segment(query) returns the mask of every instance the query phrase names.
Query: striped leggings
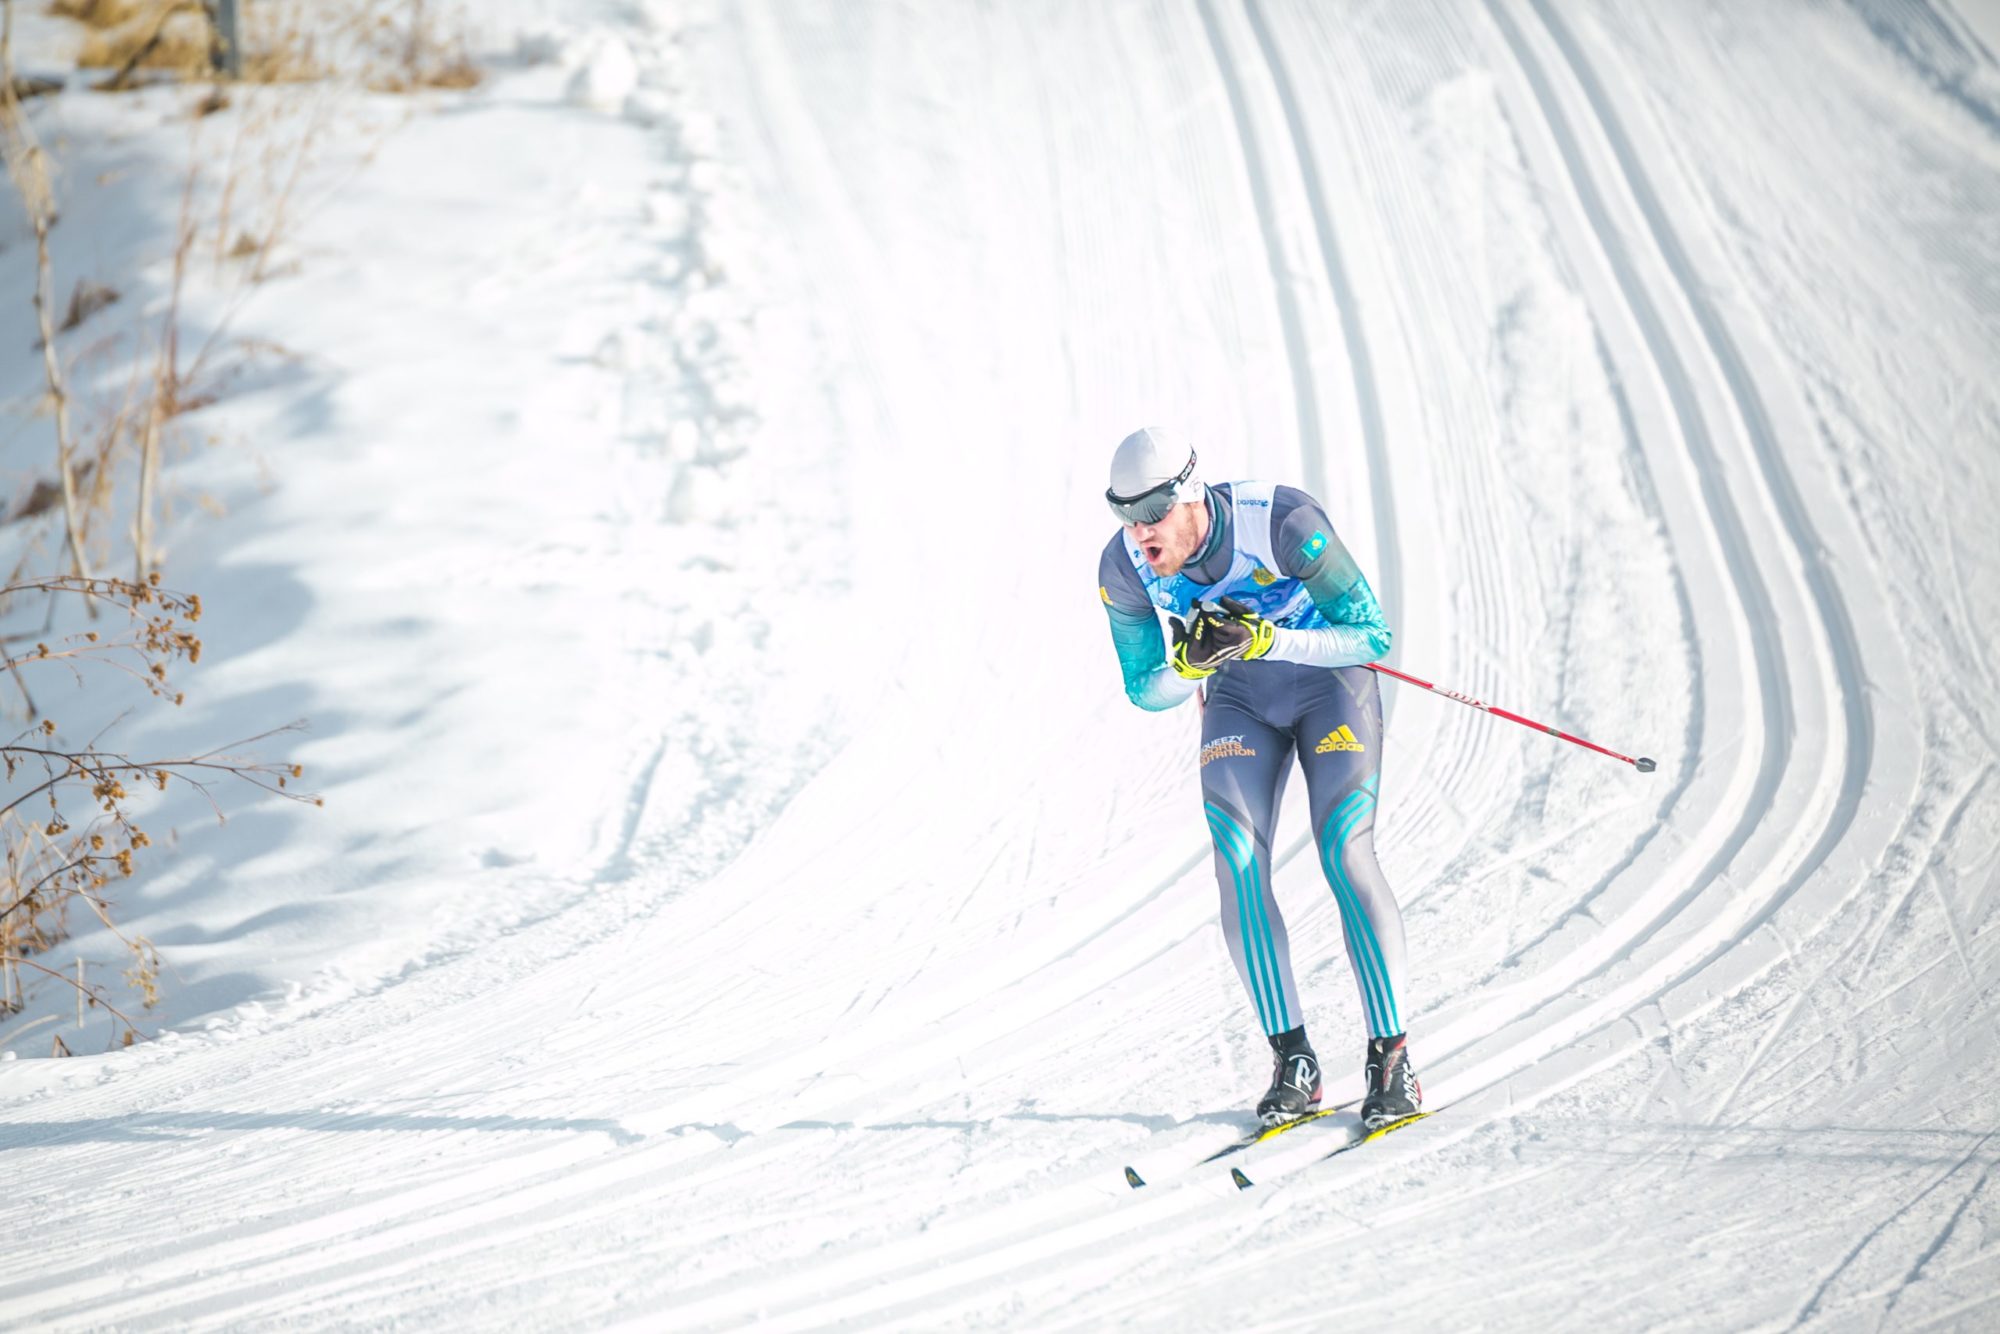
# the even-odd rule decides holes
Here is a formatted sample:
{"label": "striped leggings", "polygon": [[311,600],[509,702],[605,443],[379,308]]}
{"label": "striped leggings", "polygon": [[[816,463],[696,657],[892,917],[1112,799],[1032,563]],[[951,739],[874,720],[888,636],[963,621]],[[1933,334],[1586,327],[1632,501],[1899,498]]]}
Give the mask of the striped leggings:
{"label": "striped leggings", "polygon": [[1331,670],[1284,663],[1254,662],[1228,666],[1214,678],[1203,717],[1201,768],[1203,796],[1215,848],[1222,921],[1229,950],[1267,1035],[1282,1033],[1304,1024],[1284,923],[1272,889],[1272,840],[1282,793],[1295,751],[1304,772],[1319,860],[1337,903],[1370,1037],[1384,1037],[1405,1032],[1406,954],[1401,914],[1374,854],[1373,836],[1382,731],[1377,674],[1360,667]]}

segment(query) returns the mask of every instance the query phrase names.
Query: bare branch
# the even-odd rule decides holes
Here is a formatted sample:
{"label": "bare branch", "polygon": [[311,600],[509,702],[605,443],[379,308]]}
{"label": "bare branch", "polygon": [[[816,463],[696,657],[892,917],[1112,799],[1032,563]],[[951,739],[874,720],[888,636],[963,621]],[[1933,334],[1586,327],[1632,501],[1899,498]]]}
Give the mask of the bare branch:
{"label": "bare branch", "polygon": [[74,978],[18,955],[1,956],[17,967],[24,965],[53,978],[81,992],[91,1005],[99,1005],[134,1031],[139,1031],[136,1022],[112,1005],[99,989],[80,984]]}

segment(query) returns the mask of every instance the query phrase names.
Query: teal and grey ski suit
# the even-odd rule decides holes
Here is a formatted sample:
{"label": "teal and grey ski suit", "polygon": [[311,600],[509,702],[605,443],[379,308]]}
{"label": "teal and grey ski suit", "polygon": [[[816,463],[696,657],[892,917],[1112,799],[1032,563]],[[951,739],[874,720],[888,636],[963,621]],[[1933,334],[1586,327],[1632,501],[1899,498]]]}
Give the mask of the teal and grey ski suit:
{"label": "teal and grey ski suit", "polygon": [[[1210,535],[1202,550],[1177,575],[1158,577],[1124,530],[1110,539],[1100,560],[1100,587],[1130,701],[1143,708],[1162,711],[1202,692],[1201,777],[1228,948],[1268,1036],[1304,1025],[1283,918],[1273,892],[1272,840],[1282,791],[1295,752],[1304,771],[1320,865],[1335,895],[1370,1037],[1390,1036],[1406,1031],[1407,962],[1401,914],[1377,862],[1372,843],[1383,733],[1377,675],[1361,666],[1386,654],[1392,638],[1374,594],[1316,500],[1294,488],[1241,480],[1209,488]],[[1280,628],[1270,652],[1258,660],[1226,664],[1200,688],[1168,668],[1161,611],[1186,619],[1195,600],[1214,602],[1225,595],[1243,602]]]}

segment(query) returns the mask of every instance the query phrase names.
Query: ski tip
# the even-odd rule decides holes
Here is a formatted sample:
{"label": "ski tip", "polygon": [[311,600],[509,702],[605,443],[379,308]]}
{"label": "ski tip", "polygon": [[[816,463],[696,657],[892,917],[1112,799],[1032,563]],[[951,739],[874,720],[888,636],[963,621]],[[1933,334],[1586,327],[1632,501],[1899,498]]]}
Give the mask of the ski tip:
{"label": "ski tip", "polygon": [[1245,1175],[1241,1169],[1232,1167],[1230,1173],[1233,1182],[1239,1190],[1246,1189],[1252,1186],[1253,1182]]}
{"label": "ski tip", "polygon": [[1124,1167],[1124,1176],[1129,1187],[1135,1189],[1145,1186],[1146,1183],[1130,1165]]}
{"label": "ski tip", "polygon": [[1653,759],[1641,756],[1634,761],[1635,768],[1642,773],[1651,773],[1655,771],[1657,765]]}

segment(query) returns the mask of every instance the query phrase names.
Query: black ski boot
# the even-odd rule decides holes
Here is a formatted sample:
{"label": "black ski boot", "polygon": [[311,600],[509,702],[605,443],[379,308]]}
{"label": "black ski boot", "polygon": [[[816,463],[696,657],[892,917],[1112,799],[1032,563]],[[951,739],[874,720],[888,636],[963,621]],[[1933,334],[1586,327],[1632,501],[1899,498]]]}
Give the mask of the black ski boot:
{"label": "black ski boot", "polygon": [[1422,1097],[1419,1081],[1409,1060],[1404,1034],[1384,1038],[1372,1038],[1368,1045],[1365,1070],[1367,1092],[1362,1105],[1361,1117],[1364,1127],[1373,1130],[1417,1114],[1421,1109]]}
{"label": "black ski boot", "polygon": [[1318,1110],[1322,1092],[1320,1067],[1302,1026],[1269,1038],[1275,1054],[1274,1074],[1270,1088],[1257,1105],[1257,1117],[1266,1127],[1280,1124]]}

